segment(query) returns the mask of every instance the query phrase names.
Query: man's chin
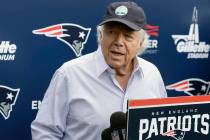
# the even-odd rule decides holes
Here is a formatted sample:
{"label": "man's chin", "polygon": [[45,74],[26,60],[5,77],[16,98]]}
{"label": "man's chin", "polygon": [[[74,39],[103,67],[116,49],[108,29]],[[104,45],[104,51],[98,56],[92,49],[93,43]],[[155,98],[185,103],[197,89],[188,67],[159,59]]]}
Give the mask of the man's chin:
{"label": "man's chin", "polygon": [[116,62],[111,62],[110,61],[109,66],[114,69],[119,69],[123,67],[124,65],[124,63],[120,62],[118,62],[114,61]]}

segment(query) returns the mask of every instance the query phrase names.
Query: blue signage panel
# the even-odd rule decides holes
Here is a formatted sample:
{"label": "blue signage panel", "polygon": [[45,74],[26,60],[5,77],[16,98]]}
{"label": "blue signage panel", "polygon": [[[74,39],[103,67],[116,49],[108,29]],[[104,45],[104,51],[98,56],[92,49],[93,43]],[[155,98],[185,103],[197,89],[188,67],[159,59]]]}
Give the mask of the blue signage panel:
{"label": "blue signage panel", "polygon": [[[101,21],[107,5],[115,0],[97,1],[64,0],[61,2],[54,0],[42,1],[44,0],[28,1],[24,0],[14,1],[7,0],[1,2],[0,15],[1,20],[0,25],[0,116],[0,139],[7,140],[12,140],[16,139],[27,140],[31,139],[30,124],[34,119],[41,104],[42,99],[54,72],[58,68],[65,62],[94,51],[97,49],[96,27]],[[147,32],[150,36],[147,49],[141,57],[155,64],[159,69],[161,73],[169,96],[192,96],[209,94],[210,88],[210,60],[209,56],[210,42],[209,36],[210,32],[210,9],[210,0],[204,0],[200,1],[196,0],[173,0],[175,1],[161,0],[157,1],[151,0],[133,0],[144,8],[147,18]]]}

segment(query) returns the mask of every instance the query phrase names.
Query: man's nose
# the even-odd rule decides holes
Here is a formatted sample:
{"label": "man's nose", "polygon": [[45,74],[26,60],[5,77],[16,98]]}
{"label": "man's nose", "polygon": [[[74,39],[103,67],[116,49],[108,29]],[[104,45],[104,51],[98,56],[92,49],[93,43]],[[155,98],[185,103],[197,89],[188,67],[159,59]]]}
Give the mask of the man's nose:
{"label": "man's nose", "polygon": [[122,47],[123,45],[124,37],[123,39],[123,34],[122,33],[118,33],[115,39],[115,40],[114,44],[119,47]]}

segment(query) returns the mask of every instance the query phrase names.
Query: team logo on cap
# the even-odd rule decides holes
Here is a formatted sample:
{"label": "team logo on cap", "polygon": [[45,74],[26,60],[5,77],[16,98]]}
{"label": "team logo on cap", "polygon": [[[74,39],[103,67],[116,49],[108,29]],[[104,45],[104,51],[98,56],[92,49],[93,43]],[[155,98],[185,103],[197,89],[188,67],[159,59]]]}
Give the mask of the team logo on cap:
{"label": "team logo on cap", "polygon": [[115,9],[115,14],[119,16],[123,16],[127,14],[128,12],[128,10],[126,6],[120,6]]}
{"label": "team logo on cap", "polygon": [[12,110],[12,106],[15,105],[16,101],[17,98],[19,93],[20,89],[14,89],[6,86],[0,85],[0,112],[5,119],[8,119],[10,116],[10,114]]}
{"label": "team logo on cap", "polygon": [[91,28],[86,28],[76,24],[68,23],[62,23],[64,24],[59,24],[50,26],[43,28],[35,30],[33,30],[34,35],[35,34],[44,35],[48,37],[54,37],[63,42],[67,44],[73,51],[77,57],[82,55],[82,51],[84,47],[84,44],[86,44],[88,38],[91,30]]}
{"label": "team logo on cap", "polygon": [[195,78],[190,78],[192,79],[187,79],[170,85],[166,86],[166,89],[170,90],[181,91],[182,91],[187,94],[191,96],[202,95],[209,95],[210,93],[210,82],[207,82],[201,79]]}

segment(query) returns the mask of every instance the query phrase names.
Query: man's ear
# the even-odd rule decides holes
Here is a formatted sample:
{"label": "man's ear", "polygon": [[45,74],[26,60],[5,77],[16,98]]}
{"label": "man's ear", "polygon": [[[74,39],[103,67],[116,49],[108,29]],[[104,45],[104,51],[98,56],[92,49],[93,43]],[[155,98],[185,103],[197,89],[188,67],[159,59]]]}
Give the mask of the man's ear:
{"label": "man's ear", "polygon": [[100,30],[99,35],[100,41],[102,37],[102,30],[101,32]]}
{"label": "man's ear", "polygon": [[103,37],[103,31],[99,31],[99,41],[100,43]]}
{"label": "man's ear", "polygon": [[140,49],[141,48],[143,44],[143,40],[139,42],[141,43],[138,45],[140,45]]}

